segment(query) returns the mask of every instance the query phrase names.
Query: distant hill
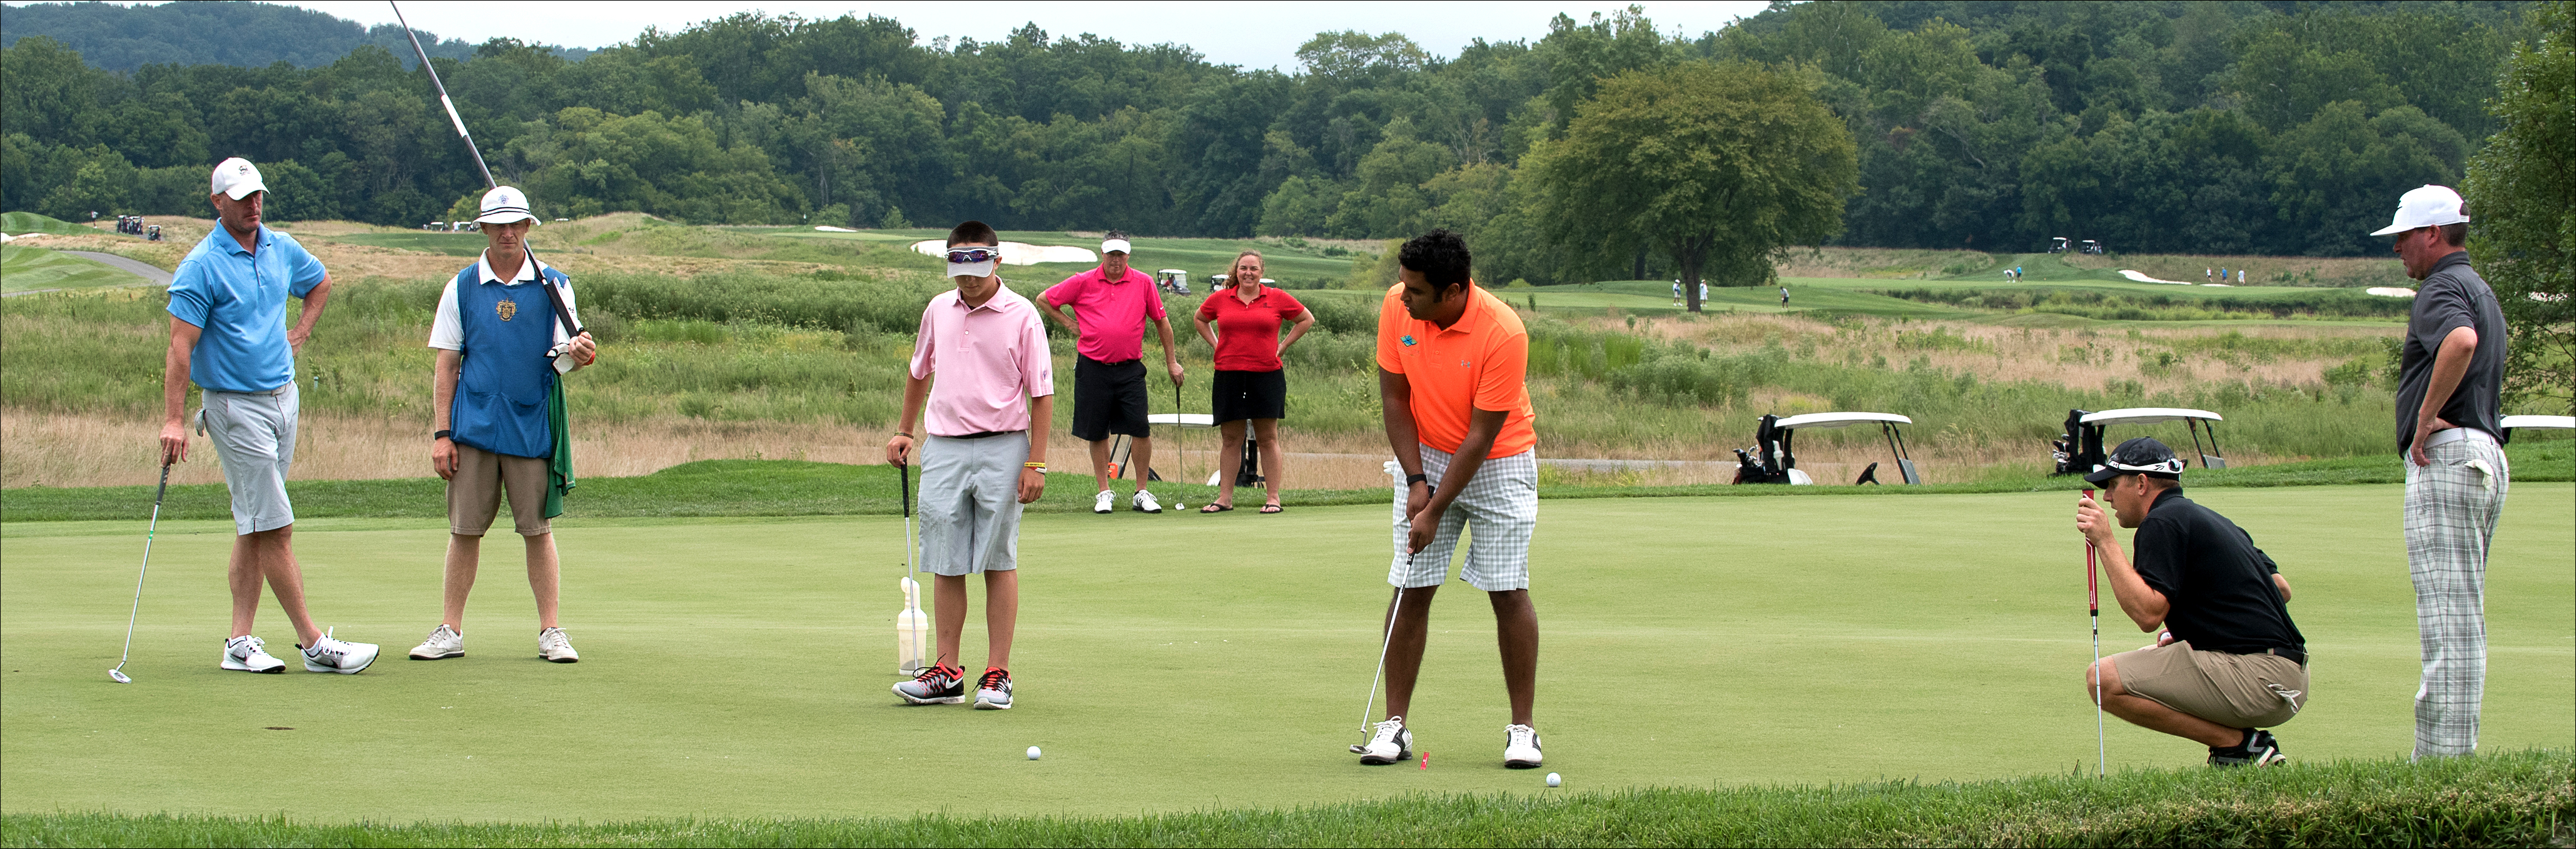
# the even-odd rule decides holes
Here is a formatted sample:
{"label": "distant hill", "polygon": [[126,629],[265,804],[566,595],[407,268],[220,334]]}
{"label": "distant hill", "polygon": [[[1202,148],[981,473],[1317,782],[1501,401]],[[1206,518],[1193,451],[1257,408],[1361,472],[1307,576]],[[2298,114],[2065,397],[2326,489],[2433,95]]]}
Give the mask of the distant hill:
{"label": "distant hill", "polygon": [[[371,28],[318,11],[265,3],[239,2],[174,2],[156,6],[121,6],[97,1],[8,5],[0,16],[0,49],[30,35],[46,35],[77,51],[89,64],[106,70],[127,71],[152,63],[207,64],[262,67],[281,61],[304,68],[327,65],[362,45],[377,44],[412,65],[412,50],[400,27],[386,23]],[[473,54],[474,46],[460,39],[441,40],[429,32],[419,31],[425,50],[434,57],[464,60]],[[586,57],[590,50],[556,48],[556,52],[574,61]]]}

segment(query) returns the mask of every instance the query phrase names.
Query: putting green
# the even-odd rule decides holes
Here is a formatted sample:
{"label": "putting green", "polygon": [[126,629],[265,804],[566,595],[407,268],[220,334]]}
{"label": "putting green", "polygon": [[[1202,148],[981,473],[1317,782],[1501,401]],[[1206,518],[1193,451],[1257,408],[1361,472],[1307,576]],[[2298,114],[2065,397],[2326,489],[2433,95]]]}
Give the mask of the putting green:
{"label": "putting green", "polygon": [[[164,524],[142,613],[131,686],[109,683],[141,542],[141,523],[13,524],[0,529],[0,811],[289,813],[300,820],[608,820],[647,817],[1032,812],[1112,813],[1347,800],[1416,791],[1541,791],[1539,776],[1498,766],[1506,714],[1487,607],[1462,584],[1443,589],[1413,724],[1430,767],[1361,768],[1348,753],[1376,649],[1387,536],[1384,507],[1356,506],[1259,515],[1031,515],[1024,526],[1025,604],[1015,665],[1021,706],[1007,713],[894,704],[890,629],[901,562],[899,519],[598,521],[565,527],[566,623],[587,660],[571,667],[541,663],[513,546],[497,539],[468,623],[468,658],[421,664],[400,657],[436,618],[442,529],[414,521],[312,521],[297,538],[315,609],[345,637],[383,642],[389,657],[362,676],[221,673],[213,663],[224,628],[224,523]],[[1544,642],[1538,719],[1552,769],[1577,788],[2012,776],[2078,770],[2094,753],[2080,673],[2089,655],[2078,544],[2066,494],[1545,501],[1534,554]],[[2400,755],[2409,748],[2417,650],[2395,486],[2200,490],[2194,495],[2246,525],[2297,585],[2292,609],[2315,651],[2314,703],[2280,735],[2298,760]],[[2571,646],[2576,486],[2530,483],[2513,492],[2490,569],[2491,664],[2483,745],[2564,747],[2576,736],[2576,646]],[[2108,743],[2114,767],[2193,765],[2201,748],[2112,722]],[[292,637],[271,603],[258,630],[282,648]],[[2111,614],[2106,651],[2145,641]],[[979,597],[965,661],[983,661]]]}

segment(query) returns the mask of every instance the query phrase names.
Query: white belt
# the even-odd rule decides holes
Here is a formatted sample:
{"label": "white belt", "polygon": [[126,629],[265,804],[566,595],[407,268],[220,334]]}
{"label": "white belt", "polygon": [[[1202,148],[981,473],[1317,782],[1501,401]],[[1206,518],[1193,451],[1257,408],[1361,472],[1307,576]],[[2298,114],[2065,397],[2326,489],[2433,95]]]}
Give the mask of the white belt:
{"label": "white belt", "polygon": [[2458,427],[2434,432],[2424,441],[2427,449],[2457,441],[2473,439],[2493,444],[2500,444],[2494,435],[2473,427]]}

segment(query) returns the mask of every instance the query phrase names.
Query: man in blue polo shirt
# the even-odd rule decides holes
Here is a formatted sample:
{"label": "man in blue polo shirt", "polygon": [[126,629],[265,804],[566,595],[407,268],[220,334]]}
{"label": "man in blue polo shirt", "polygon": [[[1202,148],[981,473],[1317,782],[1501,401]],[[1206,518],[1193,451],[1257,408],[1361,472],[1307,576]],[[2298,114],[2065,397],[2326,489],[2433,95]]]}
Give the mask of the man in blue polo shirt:
{"label": "man in blue polo shirt", "polygon": [[[260,220],[267,192],[256,166],[238,157],[220,162],[211,175],[211,200],[221,221],[180,263],[169,286],[170,340],[165,360],[165,422],[158,437],[164,465],[186,460],[188,443],[184,409],[190,381],[204,389],[197,425],[215,446],[228,487],[237,534],[227,571],[233,603],[231,632],[218,663],[223,670],[282,673],[286,665],[264,651],[264,641],[251,634],[264,580],[274,592],[298,635],[306,670],[350,674],[366,669],[379,653],[376,644],[342,642],[315,626],[305,608],[300,568],[291,550],[293,515],[284,484],[294,454],[299,406],[293,361],[324,309],[331,287],[325,268],[290,236],[266,228]],[[284,305],[290,293],[304,302],[292,330],[284,325]]]}
{"label": "man in blue polo shirt", "polygon": [[438,351],[434,373],[432,459],[435,472],[446,481],[451,534],[445,560],[443,621],[408,657],[417,661],[462,657],[462,614],[479,565],[479,548],[506,491],[517,533],[523,537],[528,574],[539,617],[538,656],[554,663],[574,663],[580,659],[558,622],[559,560],[548,520],[561,512],[548,496],[570,486],[568,463],[558,479],[556,461],[565,450],[555,400],[558,376],[591,363],[597,350],[590,333],[575,335],[554,310],[557,297],[571,323],[578,324],[569,278],[537,261],[526,249],[525,236],[539,222],[520,189],[499,185],[485,194],[477,220],[488,241],[482,259],[449,281],[435,310],[429,346]]}

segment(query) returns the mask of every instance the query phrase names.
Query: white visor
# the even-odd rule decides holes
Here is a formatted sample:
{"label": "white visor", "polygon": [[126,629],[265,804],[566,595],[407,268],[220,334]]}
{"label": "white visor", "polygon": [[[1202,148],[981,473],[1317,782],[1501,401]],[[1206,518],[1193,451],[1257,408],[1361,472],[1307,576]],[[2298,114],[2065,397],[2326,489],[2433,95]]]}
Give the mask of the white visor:
{"label": "white visor", "polygon": [[997,259],[979,263],[947,263],[947,272],[949,277],[974,277],[979,278],[993,276],[998,269],[999,263]]}
{"label": "white visor", "polygon": [[1101,253],[1132,253],[1130,243],[1124,239],[1107,239],[1101,244]]}

